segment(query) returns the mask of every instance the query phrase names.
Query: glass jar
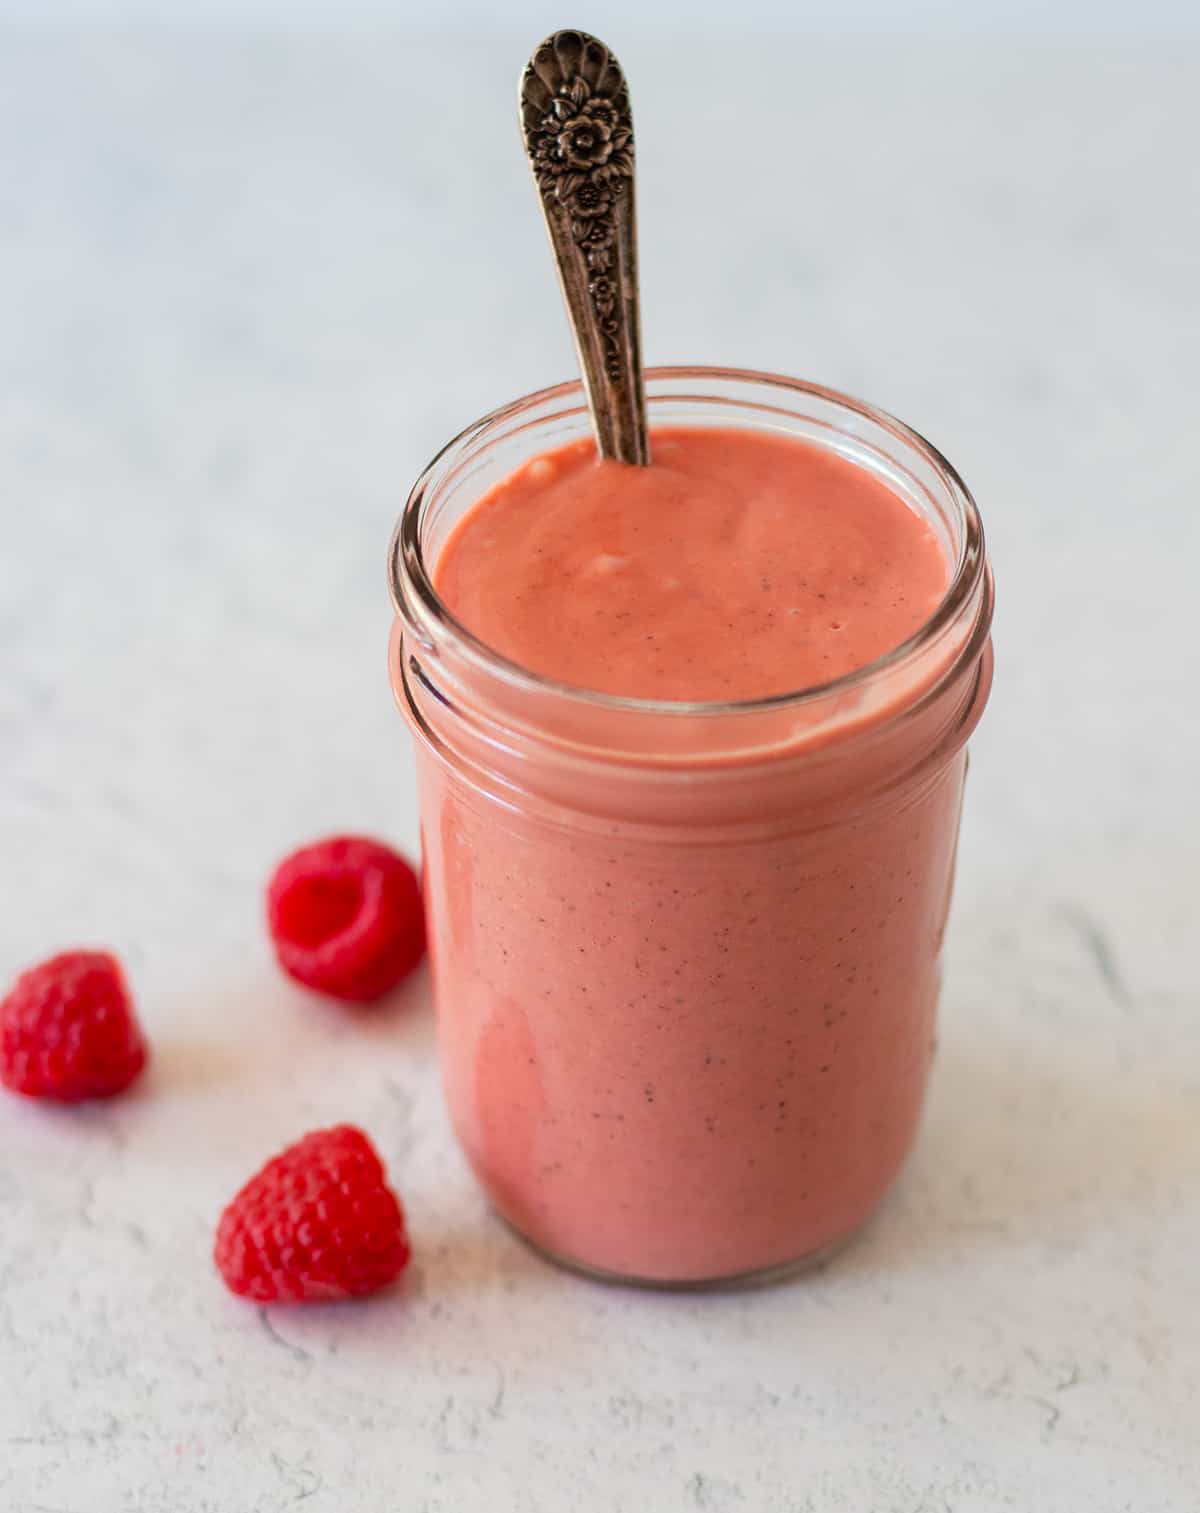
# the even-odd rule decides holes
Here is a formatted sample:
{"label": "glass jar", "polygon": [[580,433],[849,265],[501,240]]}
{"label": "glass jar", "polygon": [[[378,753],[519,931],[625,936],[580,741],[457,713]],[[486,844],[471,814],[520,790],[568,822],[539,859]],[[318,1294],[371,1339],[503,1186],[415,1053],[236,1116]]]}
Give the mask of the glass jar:
{"label": "glass jar", "polygon": [[497,1211],[538,1249],[566,1265],[615,1279],[675,1287],[757,1278],[822,1258],[863,1224],[892,1184],[915,1137],[929,1069],[969,736],[989,696],[992,592],[978,510],[953,468],[919,435],[884,413],[830,390],[770,375],[713,368],[659,368],[646,375],[650,422],[779,431],[831,449],[880,478],[933,526],[954,569],[939,609],[908,642],[863,669],[823,686],[738,704],[671,703],[592,693],[539,677],[490,650],[454,619],[433,588],[433,566],[453,526],[492,484],[540,451],[588,433],[588,417],[577,382],[534,394],[481,419],[444,448],[415,485],[393,539],[389,574],[397,615],[390,652],[392,686],[416,737],[429,935],[445,1089],[457,1135]]}

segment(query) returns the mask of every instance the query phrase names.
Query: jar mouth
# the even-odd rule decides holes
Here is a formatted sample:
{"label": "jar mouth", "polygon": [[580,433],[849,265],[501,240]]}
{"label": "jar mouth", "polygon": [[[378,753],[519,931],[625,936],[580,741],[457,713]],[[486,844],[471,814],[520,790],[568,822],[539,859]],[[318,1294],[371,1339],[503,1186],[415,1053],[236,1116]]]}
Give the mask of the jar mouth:
{"label": "jar mouth", "polygon": [[[460,621],[437,593],[422,539],[424,516],[439,483],[455,464],[521,414],[560,402],[571,405],[570,415],[584,409],[583,383],[576,379],[534,391],[495,409],[463,429],[437,453],[414,484],[389,545],[389,588],[395,611],[418,643],[428,648],[447,645],[479,671],[521,692],[536,693],[614,714],[688,717],[761,714],[798,709],[860,691],[878,679],[890,678],[917,661],[948,633],[977,595],[987,573],[983,525],[974,498],[955,468],[929,440],[888,412],[831,388],[769,372],[712,365],[673,365],[646,369],[646,385],[677,382],[736,382],[815,399],[881,429],[920,456],[938,478],[957,516],[959,538],[950,583],[935,610],[910,637],[880,656],[833,680],[746,700],[690,701],[643,698],[593,690],[539,674],[492,648]],[[981,647],[989,631],[990,593],[962,652],[969,655]],[[764,415],[794,416],[794,411],[755,399],[755,410]],[[695,394],[654,394],[657,402],[693,400]],[[739,403],[705,394],[705,404]]]}

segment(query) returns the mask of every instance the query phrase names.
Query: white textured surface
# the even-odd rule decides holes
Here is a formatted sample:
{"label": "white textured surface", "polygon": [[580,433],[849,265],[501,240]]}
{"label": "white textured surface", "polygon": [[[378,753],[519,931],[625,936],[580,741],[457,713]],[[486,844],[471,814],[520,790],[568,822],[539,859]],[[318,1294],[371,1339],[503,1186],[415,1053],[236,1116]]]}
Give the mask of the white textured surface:
{"label": "white textured surface", "polygon": [[[897,1194],[863,1240],[823,1277],[758,1295],[679,1299],[606,1291],[548,1271],[487,1217],[448,1135],[437,1088],[425,982],[361,1023],[291,992],[271,966],[258,917],[263,876],[286,847],[332,827],[416,837],[409,751],[384,682],[383,546],[406,485],[435,446],[484,407],[569,371],[569,350],[512,121],[512,80],[528,37],[452,51],[386,37],[304,42],[133,34],[110,38],[5,35],[0,43],[0,467],[0,820],[3,845],[0,975],[72,941],[110,942],[128,960],[156,1053],[152,1075],[128,1102],[69,1114],[0,1099],[0,1506],[7,1512],[433,1513],[679,1510],[814,1513],[1191,1513],[1200,1501],[1200,974],[1197,969],[1197,394],[1199,53],[724,46],[676,64],[649,44],[620,49],[638,92],[649,358],[721,360],[801,372],[870,396],[922,427],[957,460],[984,504],[999,582],[997,687],[975,750],[934,1096],[918,1151]],[[360,1307],[263,1314],[225,1295],[207,1259],[221,1203],[266,1154],[306,1128],[348,1116],[372,1131],[409,1203],[419,1258],[403,1291]]]}

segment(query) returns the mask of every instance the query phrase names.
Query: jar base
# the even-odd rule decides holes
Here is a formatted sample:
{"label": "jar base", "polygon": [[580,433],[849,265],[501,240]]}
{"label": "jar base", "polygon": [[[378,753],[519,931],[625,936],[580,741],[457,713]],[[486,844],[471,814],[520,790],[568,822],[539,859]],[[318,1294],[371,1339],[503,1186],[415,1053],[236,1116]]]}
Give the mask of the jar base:
{"label": "jar base", "polygon": [[533,1240],[498,1210],[494,1210],[505,1227],[530,1250],[542,1259],[567,1272],[605,1285],[630,1287],[651,1291],[683,1293],[728,1292],[771,1286],[824,1270],[838,1255],[852,1243],[869,1221],[865,1220],[846,1234],[812,1251],[790,1260],[744,1271],[709,1278],[691,1279],[651,1278],[595,1267],[577,1259],[558,1253]]}

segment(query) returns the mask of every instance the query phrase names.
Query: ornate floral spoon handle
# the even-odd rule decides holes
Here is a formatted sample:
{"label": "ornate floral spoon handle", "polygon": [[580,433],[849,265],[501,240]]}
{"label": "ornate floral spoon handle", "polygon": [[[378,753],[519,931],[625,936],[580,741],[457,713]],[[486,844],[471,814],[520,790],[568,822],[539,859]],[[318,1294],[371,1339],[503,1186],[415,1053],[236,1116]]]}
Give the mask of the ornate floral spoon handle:
{"label": "ornate floral spoon handle", "polygon": [[600,455],[643,466],[650,461],[640,343],[634,204],[634,149],[628,89],[619,63],[603,43],[583,32],[564,29],[539,45],[521,77],[520,106],[523,134],[540,195],[572,326]]}

